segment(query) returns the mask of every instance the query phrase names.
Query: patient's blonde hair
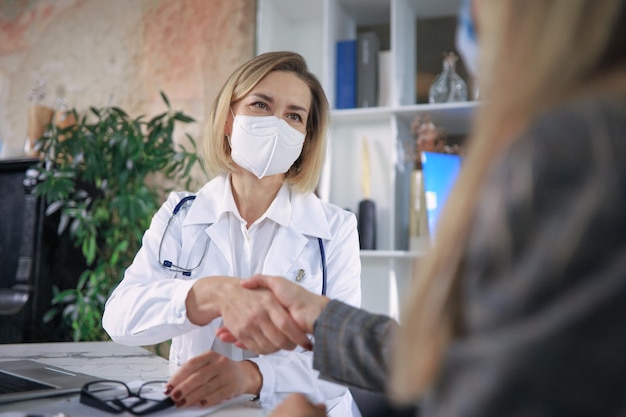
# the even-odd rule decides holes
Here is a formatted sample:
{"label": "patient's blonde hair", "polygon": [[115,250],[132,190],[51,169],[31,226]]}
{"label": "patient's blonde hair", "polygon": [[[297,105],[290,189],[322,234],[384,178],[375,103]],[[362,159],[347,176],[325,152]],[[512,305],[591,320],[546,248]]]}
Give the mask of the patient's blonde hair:
{"label": "patient's blonde hair", "polygon": [[444,352],[454,332],[457,314],[461,314],[457,292],[462,257],[466,249],[466,239],[476,203],[476,196],[493,161],[540,112],[593,88],[625,88],[626,40],[626,9],[624,0],[481,0],[476,8],[481,58],[479,64],[479,86],[486,100],[480,107],[474,120],[471,138],[460,176],[444,210],[445,222],[440,223],[433,249],[420,265],[402,316],[402,329],[396,342],[391,388],[392,395],[399,401],[414,401],[429,387],[438,373]]}

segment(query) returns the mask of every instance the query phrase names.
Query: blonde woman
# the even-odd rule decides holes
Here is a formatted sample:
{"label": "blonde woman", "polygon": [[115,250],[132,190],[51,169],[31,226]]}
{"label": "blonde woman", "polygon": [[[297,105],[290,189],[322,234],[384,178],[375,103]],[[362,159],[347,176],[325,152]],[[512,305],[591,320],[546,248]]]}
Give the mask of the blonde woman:
{"label": "blonde woman", "polygon": [[[621,0],[475,0],[478,46],[462,56],[478,56],[479,84],[484,101],[475,120],[473,134],[459,179],[448,201],[433,249],[421,265],[399,327],[390,319],[372,315],[327,298],[304,293],[278,277],[257,277],[245,285],[271,288],[301,328],[315,335],[314,366],[324,378],[386,391],[400,401],[422,401],[420,416],[473,417],[530,416],[624,416],[626,409],[623,393],[626,386],[626,327],[626,163],[626,3]],[[302,397],[292,397],[271,416],[323,416],[322,411]],[[223,339],[233,340],[224,330]]]}
{"label": "blonde woman", "polygon": [[[215,100],[207,126],[205,141],[206,164],[215,176],[194,195],[188,192],[173,192],[156,214],[143,239],[142,247],[107,302],[102,325],[115,342],[132,345],[151,345],[171,339],[170,361],[182,368],[169,380],[168,392],[179,407],[194,405],[209,406],[240,394],[257,395],[262,405],[270,408],[290,392],[302,392],[326,404],[338,416],[359,415],[348,390],[343,386],[319,380],[311,365],[311,352],[301,348],[261,356],[216,339],[216,330],[223,325],[229,326],[246,343],[261,353],[274,352],[279,344],[292,349],[287,336],[305,347],[310,343],[270,293],[246,290],[239,283],[241,279],[259,273],[285,275],[308,291],[333,297],[355,306],[360,306],[360,261],[356,219],[353,214],[320,200],[313,193],[319,177],[325,152],[328,104],[321,86],[300,55],[288,52],[272,52],[255,57],[233,72]],[[238,326],[247,317],[252,323]],[[282,325],[273,326],[272,319]]]}
{"label": "blonde woman", "polygon": [[626,317],[626,169],[626,35],[626,3],[621,0],[483,0],[475,1],[479,43],[479,84],[486,99],[477,116],[471,144],[454,193],[450,197],[433,252],[422,265],[415,290],[408,301],[407,320],[396,342],[391,393],[403,401],[417,398],[433,387],[432,407],[425,407],[427,416],[497,416],[526,415],[557,416],[623,415],[626,411],[622,387],[626,386],[626,363],[619,352],[626,350],[626,333],[619,317]]}

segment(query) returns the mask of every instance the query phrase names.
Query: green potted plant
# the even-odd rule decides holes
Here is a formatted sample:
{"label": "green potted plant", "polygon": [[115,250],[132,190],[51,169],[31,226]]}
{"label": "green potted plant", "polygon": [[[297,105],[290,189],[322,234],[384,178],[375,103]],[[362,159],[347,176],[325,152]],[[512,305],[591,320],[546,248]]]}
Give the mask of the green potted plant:
{"label": "green potted plant", "polygon": [[174,143],[173,134],[176,123],[188,124],[195,121],[183,112],[172,110],[166,94],[161,93],[168,110],[147,121],[143,115],[133,119],[119,107],[90,108],[91,114],[80,118],[74,109],[70,112],[78,122],[62,129],[52,123],[40,143],[42,158],[37,167],[39,181],[34,192],[46,199],[46,215],[59,214],[58,234],[68,230],[74,244],[82,250],[87,266],[78,279],[76,288],[61,290],[53,288],[52,308],[44,315],[44,322],[48,322],[61,313],[63,322],[71,327],[71,335],[74,340],[102,340],[107,338],[101,326],[104,303],[132,260],[140,245],[142,236],[167,190],[163,183],[174,184],[189,188],[191,180],[190,171],[198,162],[195,141],[187,134],[192,150]]}

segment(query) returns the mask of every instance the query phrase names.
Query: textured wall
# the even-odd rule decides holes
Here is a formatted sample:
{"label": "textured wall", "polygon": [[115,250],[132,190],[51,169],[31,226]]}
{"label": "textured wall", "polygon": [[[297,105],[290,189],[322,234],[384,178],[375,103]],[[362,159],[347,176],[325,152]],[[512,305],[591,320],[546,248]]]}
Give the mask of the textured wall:
{"label": "textured wall", "polygon": [[199,121],[187,131],[200,140],[203,124],[214,97],[230,72],[241,63],[253,56],[256,6],[256,0],[0,0],[0,139],[3,143],[2,158],[22,155],[27,126],[28,94],[37,75],[45,77],[47,94],[42,104],[53,106],[57,97],[62,96],[82,114],[91,106],[101,107],[110,102],[125,109],[133,116],[141,114],[150,115],[165,110],[158,91],[163,90],[169,97],[173,107],[186,112]]}

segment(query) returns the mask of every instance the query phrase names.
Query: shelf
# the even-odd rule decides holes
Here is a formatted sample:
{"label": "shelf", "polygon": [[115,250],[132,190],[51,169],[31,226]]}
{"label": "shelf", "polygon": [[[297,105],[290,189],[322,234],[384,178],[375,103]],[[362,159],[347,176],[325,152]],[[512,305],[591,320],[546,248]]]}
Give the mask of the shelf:
{"label": "shelf", "polygon": [[[376,202],[377,250],[360,251],[363,306],[369,310],[397,316],[399,302],[398,297],[408,285],[422,257],[430,247],[428,237],[409,237],[412,198],[412,180],[414,134],[411,127],[416,118],[428,116],[436,125],[460,140],[470,129],[471,120],[479,102],[432,104],[416,104],[416,83],[419,57],[428,56],[416,50],[423,47],[418,41],[418,26],[430,18],[448,17],[446,26],[435,26],[434,37],[438,36],[437,30],[445,30],[446,39],[453,35],[450,30],[462,0],[257,0],[257,53],[275,50],[291,50],[304,55],[311,70],[321,81],[331,107],[328,137],[328,151],[319,189],[322,199],[358,214],[358,203],[366,197]],[[334,110],[336,81],[336,49],[338,40],[356,39],[359,31],[375,30],[381,39],[381,49],[390,50],[388,84],[391,106]],[[364,191],[364,175],[369,175],[369,187]],[[363,143],[369,145],[366,160]]]}
{"label": "shelf", "polygon": [[361,250],[360,254],[362,258],[375,258],[398,259],[414,259],[424,255],[424,251],[406,251],[384,250]]}
{"label": "shelf", "polygon": [[367,122],[385,122],[390,117],[396,115],[400,121],[410,126],[416,116],[428,114],[435,125],[444,127],[447,132],[451,134],[460,134],[468,131],[472,113],[474,112],[479,103],[475,101],[470,102],[425,104],[421,104],[393,107],[378,107],[332,110],[331,115],[333,125],[358,123]]}
{"label": "shelf", "polygon": [[366,108],[338,109],[331,110],[331,118],[333,123],[344,123],[375,122],[386,121],[394,113],[392,107],[370,107]]}
{"label": "shelf", "polygon": [[417,115],[428,114],[435,125],[444,127],[447,132],[453,134],[459,134],[469,132],[470,124],[472,114],[478,106],[480,102],[472,101],[467,102],[428,104],[420,104],[404,106],[394,110],[394,114],[401,120],[410,125]]}

